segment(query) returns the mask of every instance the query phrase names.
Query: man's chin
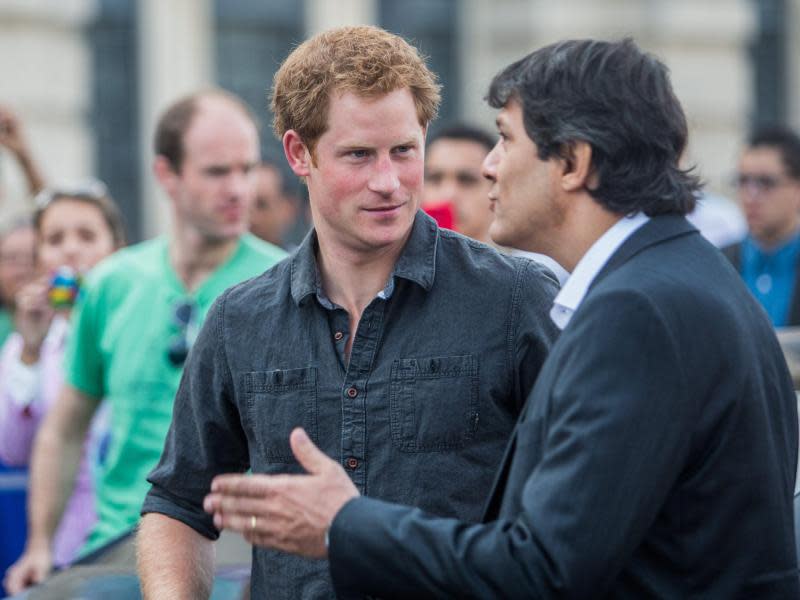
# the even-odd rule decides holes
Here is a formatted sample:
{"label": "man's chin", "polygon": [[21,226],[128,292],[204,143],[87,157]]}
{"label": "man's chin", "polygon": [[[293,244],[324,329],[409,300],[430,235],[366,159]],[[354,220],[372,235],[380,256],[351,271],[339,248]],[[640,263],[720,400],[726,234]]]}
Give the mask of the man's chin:
{"label": "man's chin", "polygon": [[248,231],[248,226],[243,224],[237,224],[216,228],[212,231],[206,231],[206,238],[211,242],[218,243],[226,243],[237,239]]}
{"label": "man's chin", "polygon": [[515,238],[502,229],[495,227],[493,223],[488,232],[490,240],[495,244],[502,247],[516,247],[514,244]]}

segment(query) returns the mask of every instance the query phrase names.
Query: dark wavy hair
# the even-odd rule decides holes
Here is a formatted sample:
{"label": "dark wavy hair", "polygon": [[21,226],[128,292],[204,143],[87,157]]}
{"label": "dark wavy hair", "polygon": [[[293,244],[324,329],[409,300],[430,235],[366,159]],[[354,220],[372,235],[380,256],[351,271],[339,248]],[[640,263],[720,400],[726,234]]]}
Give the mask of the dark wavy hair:
{"label": "dark wavy hair", "polygon": [[780,125],[774,125],[752,132],[748,140],[748,146],[752,148],[763,147],[773,148],[779,152],[786,171],[791,178],[800,180],[800,136],[788,127]]}
{"label": "dark wavy hair", "polygon": [[641,211],[650,216],[662,214],[685,214],[693,210],[701,184],[691,169],[681,169],[679,162],[687,142],[688,130],[685,115],[672,89],[667,67],[655,57],[640,50],[630,38],[615,42],[588,40],[568,40],[544,47],[507,67],[493,79],[486,99],[493,108],[501,108],[513,99],[521,103],[526,132],[537,146],[539,159],[546,160],[553,156],[569,158],[574,142],[583,141],[591,145],[593,169],[598,183],[588,191],[597,202],[616,214],[630,214]]}

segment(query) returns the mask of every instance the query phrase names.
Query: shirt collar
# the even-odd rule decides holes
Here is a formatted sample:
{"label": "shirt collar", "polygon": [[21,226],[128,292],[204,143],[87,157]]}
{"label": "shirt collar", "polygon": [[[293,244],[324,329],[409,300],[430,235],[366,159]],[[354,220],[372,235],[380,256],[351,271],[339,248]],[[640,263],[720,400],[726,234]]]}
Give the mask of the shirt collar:
{"label": "shirt collar", "polygon": [[637,230],[650,220],[644,213],[637,213],[632,216],[622,218],[604,233],[589,249],[580,260],[555,299],[550,313],[550,317],[559,329],[564,329],[583,300],[592,282],[618,248]]}
{"label": "shirt collar", "polygon": [[768,251],[763,249],[749,234],[745,239],[742,245],[744,261],[751,263],[770,264],[784,266],[793,264],[800,250],[800,232],[787,240],[779,246]]}
{"label": "shirt collar", "polygon": [[[394,278],[399,277],[414,282],[427,291],[431,289],[435,275],[435,259],[439,233],[438,228],[434,220],[420,210],[415,217],[409,237],[395,265],[386,287],[377,296],[384,298],[390,297],[394,289]],[[299,305],[307,296],[318,293],[320,289],[316,259],[317,235],[313,228],[293,254],[291,260],[291,292],[294,302]]]}

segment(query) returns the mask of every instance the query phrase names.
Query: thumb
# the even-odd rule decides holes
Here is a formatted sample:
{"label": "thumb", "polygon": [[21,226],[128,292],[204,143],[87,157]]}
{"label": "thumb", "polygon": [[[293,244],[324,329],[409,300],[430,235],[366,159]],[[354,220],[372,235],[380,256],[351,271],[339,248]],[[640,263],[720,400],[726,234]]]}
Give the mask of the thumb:
{"label": "thumb", "polygon": [[310,474],[316,474],[322,471],[333,461],[318,448],[310,439],[305,431],[301,428],[295,428],[290,435],[290,444],[295,457],[303,468]]}

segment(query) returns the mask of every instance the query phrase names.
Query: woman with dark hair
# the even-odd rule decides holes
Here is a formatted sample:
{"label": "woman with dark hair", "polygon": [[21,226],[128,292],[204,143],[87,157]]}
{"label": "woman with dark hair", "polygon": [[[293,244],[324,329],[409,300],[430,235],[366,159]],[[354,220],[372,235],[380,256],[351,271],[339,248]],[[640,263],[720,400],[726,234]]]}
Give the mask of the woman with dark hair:
{"label": "woman with dark hair", "polygon": [[[23,466],[28,464],[36,431],[44,415],[54,404],[62,383],[61,363],[66,338],[69,332],[68,317],[79,290],[79,282],[90,268],[124,244],[124,234],[120,214],[101,182],[92,180],[83,185],[71,188],[43,190],[36,198],[36,210],[33,221],[36,238],[36,264],[38,277],[20,289],[15,296],[15,332],[10,335],[0,351],[0,460],[10,465]],[[53,547],[43,549],[27,547],[23,556],[9,571],[9,576],[22,561],[35,561],[39,552],[52,553],[57,565],[67,564],[74,559],[95,519],[89,447],[105,435],[101,422],[97,418],[88,436],[79,478],[59,525]]]}

